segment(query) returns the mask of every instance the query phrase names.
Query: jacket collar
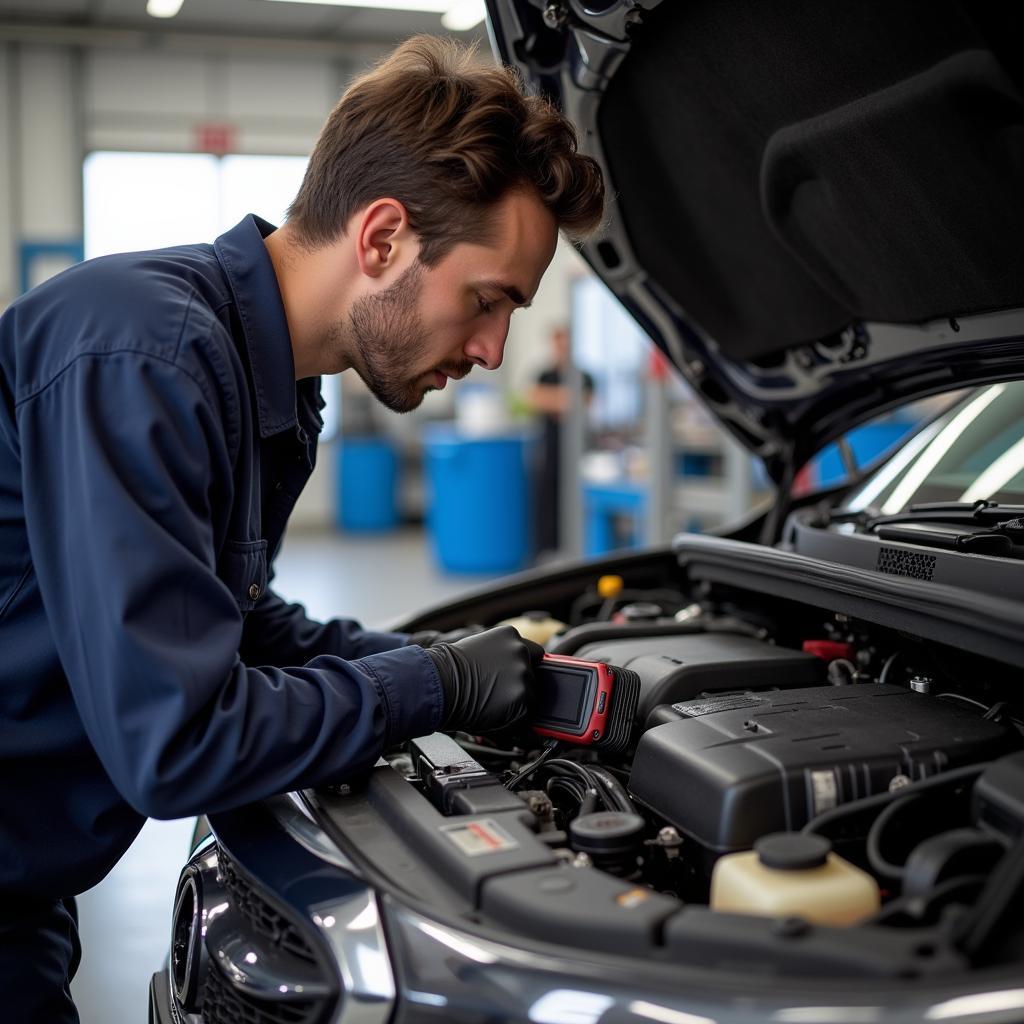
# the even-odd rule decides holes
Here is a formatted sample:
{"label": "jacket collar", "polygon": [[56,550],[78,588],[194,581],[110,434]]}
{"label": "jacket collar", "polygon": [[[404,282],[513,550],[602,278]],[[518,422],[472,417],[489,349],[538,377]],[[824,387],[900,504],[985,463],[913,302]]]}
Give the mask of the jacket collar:
{"label": "jacket collar", "polygon": [[266,437],[297,425],[295,368],[287,322],[275,272],[263,239],[277,228],[255,215],[250,214],[214,242],[214,249],[228,279],[244,334],[253,384],[260,435]]}

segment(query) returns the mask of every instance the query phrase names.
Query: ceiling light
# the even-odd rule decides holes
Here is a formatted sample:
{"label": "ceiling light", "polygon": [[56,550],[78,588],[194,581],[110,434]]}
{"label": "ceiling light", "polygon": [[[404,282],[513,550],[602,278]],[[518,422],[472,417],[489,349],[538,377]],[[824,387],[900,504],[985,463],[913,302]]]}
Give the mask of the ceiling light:
{"label": "ceiling light", "polygon": [[381,9],[434,13],[444,13],[452,6],[452,0],[274,0],[274,2],[284,2]]}
{"label": "ceiling light", "polygon": [[484,0],[454,0],[447,11],[442,17],[442,25],[450,31],[460,32],[470,30],[483,21],[486,16],[486,11]]}
{"label": "ceiling light", "polygon": [[176,16],[179,12],[183,4],[183,0],[147,0],[146,10],[149,15],[158,18],[170,18]]}

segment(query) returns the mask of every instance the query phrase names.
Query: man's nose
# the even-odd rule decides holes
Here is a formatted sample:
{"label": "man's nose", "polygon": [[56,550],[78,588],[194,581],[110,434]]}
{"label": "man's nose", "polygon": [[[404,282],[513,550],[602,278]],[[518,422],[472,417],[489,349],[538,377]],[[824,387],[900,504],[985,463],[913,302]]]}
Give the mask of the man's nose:
{"label": "man's nose", "polygon": [[484,329],[478,330],[464,346],[464,352],[467,358],[477,365],[489,370],[497,369],[501,365],[510,322],[505,317],[498,322]]}

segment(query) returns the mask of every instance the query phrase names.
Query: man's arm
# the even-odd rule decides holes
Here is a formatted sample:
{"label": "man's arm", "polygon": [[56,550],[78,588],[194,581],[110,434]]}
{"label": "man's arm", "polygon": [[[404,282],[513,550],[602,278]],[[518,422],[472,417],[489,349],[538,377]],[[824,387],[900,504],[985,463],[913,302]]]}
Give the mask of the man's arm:
{"label": "man's arm", "polygon": [[347,659],[355,659],[401,647],[407,643],[408,635],[401,633],[367,631],[355,620],[337,618],[324,623],[309,618],[302,604],[285,602],[273,589],[268,589],[245,619],[240,653],[243,660],[251,664],[286,665],[303,664],[317,656],[327,654]]}
{"label": "man's arm", "polygon": [[443,686],[425,650],[412,646],[351,661],[326,655],[292,668],[254,667],[238,657],[244,627],[237,597],[216,575],[212,512],[214,497],[231,478],[231,455],[225,444],[218,393],[205,381],[158,357],[129,352],[81,356],[42,390],[21,400],[17,409],[30,548],[51,630],[87,734],[117,789],[139,812],[156,817],[174,817],[231,807],[281,791],[323,783],[370,767],[385,746],[434,729],[443,716]]}

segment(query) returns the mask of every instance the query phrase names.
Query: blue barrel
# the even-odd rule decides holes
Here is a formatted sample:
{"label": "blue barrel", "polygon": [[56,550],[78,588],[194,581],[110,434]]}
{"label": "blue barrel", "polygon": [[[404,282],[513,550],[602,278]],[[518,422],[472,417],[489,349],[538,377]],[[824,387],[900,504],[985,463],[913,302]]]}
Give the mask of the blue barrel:
{"label": "blue barrel", "polygon": [[384,531],[396,528],[399,521],[396,494],[398,457],[394,444],[388,440],[379,438],[355,438],[343,437],[339,446],[337,482],[337,524],[342,530],[357,531]]}
{"label": "blue barrel", "polygon": [[425,432],[425,465],[428,507],[427,522],[438,564],[447,571],[459,573],[504,573],[519,570],[528,564],[531,554],[528,460],[529,434],[503,434],[499,436],[468,437],[447,426],[434,426]]}

